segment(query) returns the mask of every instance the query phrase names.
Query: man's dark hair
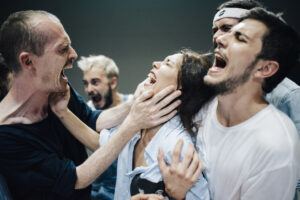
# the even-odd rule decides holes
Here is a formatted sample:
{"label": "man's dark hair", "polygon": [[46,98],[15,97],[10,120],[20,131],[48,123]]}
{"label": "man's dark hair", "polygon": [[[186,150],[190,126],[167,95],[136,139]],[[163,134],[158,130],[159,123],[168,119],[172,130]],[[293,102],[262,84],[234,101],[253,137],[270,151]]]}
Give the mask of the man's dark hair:
{"label": "man's dark hair", "polygon": [[275,61],[279,63],[279,69],[273,76],[266,78],[262,86],[263,92],[267,93],[273,90],[287,75],[293,66],[297,64],[299,58],[300,48],[300,39],[298,34],[291,26],[287,25],[283,19],[279,16],[262,8],[255,8],[250,10],[250,12],[240,19],[240,22],[247,19],[252,19],[257,20],[265,24],[268,30],[265,34],[262,39],[262,47],[261,51],[258,55],[258,58],[266,60],[271,60]]}
{"label": "man's dark hair", "polygon": [[30,22],[34,16],[55,16],[45,11],[38,11],[29,10],[23,11],[16,12],[10,15],[5,22],[1,25],[0,40],[0,50],[5,60],[11,71],[16,73],[20,71],[21,67],[18,58],[19,54],[23,51],[30,52],[38,56],[43,55],[44,51],[44,46],[49,40],[48,35],[44,32],[38,29],[38,27],[33,27]]}
{"label": "man's dark hair", "polygon": [[183,58],[182,65],[178,73],[178,86],[181,86],[182,95],[180,97],[182,103],[179,105],[178,112],[182,122],[187,131],[193,136],[195,136],[197,132],[197,126],[193,122],[193,118],[200,109],[215,96],[215,91],[204,83],[204,77],[207,73],[208,69],[212,66],[213,55],[211,53],[205,54],[199,54],[188,49],[185,49],[180,52],[183,54]]}
{"label": "man's dark hair", "polygon": [[8,67],[4,61],[4,59],[0,52],[0,102],[5,97],[8,92],[10,83],[9,76],[10,72]]}
{"label": "man's dark hair", "polygon": [[221,4],[217,9],[217,11],[218,11],[224,8],[240,8],[249,10],[256,7],[263,7],[263,6],[260,2],[253,0],[230,0],[232,1],[228,1]]}

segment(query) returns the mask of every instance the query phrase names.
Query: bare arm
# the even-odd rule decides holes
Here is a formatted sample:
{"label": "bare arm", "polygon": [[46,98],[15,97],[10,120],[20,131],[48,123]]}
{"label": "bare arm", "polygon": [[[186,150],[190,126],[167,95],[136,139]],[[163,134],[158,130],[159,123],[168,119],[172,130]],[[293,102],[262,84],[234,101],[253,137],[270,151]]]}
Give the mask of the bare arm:
{"label": "bare arm", "polygon": [[[116,158],[126,144],[139,130],[151,127],[156,126],[172,118],[176,114],[176,110],[174,110],[180,103],[179,99],[171,104],[169,103],[180,95],[180,91],[174,91],[174,86],[171,86],[166,88],[154,96],[152,91],[142,91],[134,100],[129,113],[116,132],[106,144],[97,150],[83,163],[76,168],[77,178],[75,189],[81,189],[86,187],[94,181]],[[71,120],[66,118],[71,116],[64,115],[63,119],[65,123],[70,123]],[[77,131],[78,131],[76,123],[67,125]]]}
{"label": "bare arm", "polygon": [[57,116],[64,125],[72,134],[72,135],[87,147],[91,150],[94,151],[99,148],[99,134],[85,124],[67,108],[68,103],[70,98],[70,90],[69,86],[67,86],[67,90],[63,93],[56,93],[52,94],[49,98],[49,102],[52,110]]}
{"label": "bare arm", "polygon": [[61,121],[64,125],[72,134],[77,139],[93,152],[99,148],[99,139],[100,135],[95,131],[89,127],[84,123],[68,109],[67,110],[60,118]]}
{"label": "bare arm", "polygon": [[129,100],[125,102],[120,104],[119,105],[109,109],[102,111],[99,116],[96,122],[96,130],[100,132],[101,130],[113,127],[122,123],[122,122],[128,114],[130,110],[132,103],[133,100]]}
{"label": "bare arm", "polygon": [[128,114],[132,105],[133,101],[139,96],[142,94],[143,90],[144,81],[139,84],[132,98],[125,102],[118,105],[118,106],[102,111],[99,116],[96,122],[96,130],[99,132],[103,129],[111,128],[122,123],[122,122]]}

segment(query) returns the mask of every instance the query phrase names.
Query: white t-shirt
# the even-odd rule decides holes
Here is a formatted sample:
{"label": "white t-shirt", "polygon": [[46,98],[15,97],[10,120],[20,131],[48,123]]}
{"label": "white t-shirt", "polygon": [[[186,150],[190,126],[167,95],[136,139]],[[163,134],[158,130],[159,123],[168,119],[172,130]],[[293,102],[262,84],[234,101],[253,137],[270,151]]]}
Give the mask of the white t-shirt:
{"label": "white t-shirt", "polygon": [[299,171],[300,159],[300,144],[295,126],[291,120],[283,113],[270,104],[265,108],[249,119],[237,125],[230,127],[225,127],[221,125],[217,119],[216,110],[218,102],[216,97],[209,105],[199,112],[195,119],[197,121],[202,120],[202,125],[199,129],[197,140],[197,147],[202,161],[205,168],[204,173],[208,180],[211,198],[217,200],[232,200],[239,199],[264,200],[268,199],[277,200],[284,200],[293,199],[297,180],[300,175]]}

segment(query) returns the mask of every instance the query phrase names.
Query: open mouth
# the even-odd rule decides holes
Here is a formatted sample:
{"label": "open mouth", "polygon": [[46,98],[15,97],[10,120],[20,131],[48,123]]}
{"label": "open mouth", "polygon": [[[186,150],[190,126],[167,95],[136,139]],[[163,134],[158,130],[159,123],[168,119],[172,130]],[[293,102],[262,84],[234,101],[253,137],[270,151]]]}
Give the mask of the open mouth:
{"label": "open mouth", "polygon": [[68,82],[68,78],[67,77],[64,73],[64,68],[61,72],[61,76],[64,81]]}
{"label": "open mouth", "polygon": [[216,56],[215,57],[215,66],[221,68],[225,68],[227,63],[226,62],[222,57]]}
{"label": "open mouth", "polygon": [[148,75],[150,81],[150,85],[151,83],[152,85],[156,83],[156,77],[154,73],[155,72],[150,71],[150,73]]}
{"label": "open mouth", "polygon": [[92,101],[95,103],[100,102],[102,100],[102,96],[99,94],[95,94],[97,95],[91,96]]}

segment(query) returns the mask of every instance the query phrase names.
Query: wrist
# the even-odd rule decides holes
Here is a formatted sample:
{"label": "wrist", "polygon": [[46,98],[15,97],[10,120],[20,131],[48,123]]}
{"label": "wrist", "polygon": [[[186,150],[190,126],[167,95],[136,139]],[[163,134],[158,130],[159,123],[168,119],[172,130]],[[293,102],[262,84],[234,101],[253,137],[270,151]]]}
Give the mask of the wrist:
{"label": "wrist", "polygon": [[57,117],[61,120],[63,120],[70,112],[70,111],[67,107],[66,109],[58,111],[56,111],[54,112]]}
{"label": "wrist", "polygon": [[137,124],[137,120],[134,119],[131,115],[132,114],[128,114],[126,118],[125,119],[122,124],[128,131],[128,132],[136,134],[137,132],[141,130],[141,127],[140,129],[138,122]]}
{"label": "wrist", "polygon": [[171,199],[174,200],[185,200],[185,198],[186,194],[182,195],[182,194],[175,193],[173,190],[173,192],[167,189],[166,188],[166,192]]}

